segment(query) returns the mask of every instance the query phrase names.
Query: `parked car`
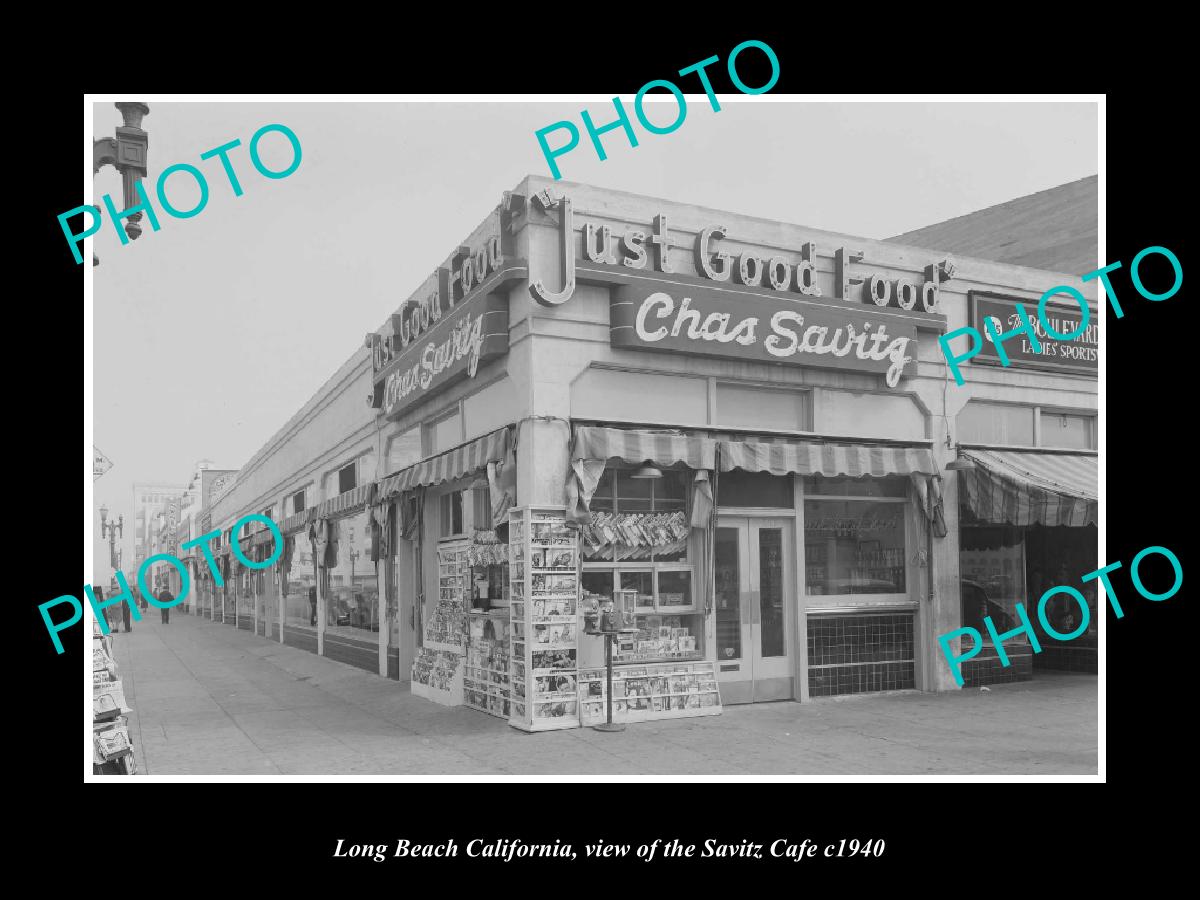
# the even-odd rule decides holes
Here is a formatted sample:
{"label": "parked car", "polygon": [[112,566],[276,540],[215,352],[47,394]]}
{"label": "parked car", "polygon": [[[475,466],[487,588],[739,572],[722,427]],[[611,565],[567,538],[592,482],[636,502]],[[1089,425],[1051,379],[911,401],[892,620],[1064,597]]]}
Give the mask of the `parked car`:
{"label": "parked car", "polygon": [[991,599],[982,585],[972,580],[962,579],[960,585],[962,616],[962,627],[975,627],[981,634],[986,635],[987,631],[983,621],[985,617],[991,616],[993,625],[998,633],[1004,633],[1016,627],[1017,621],[1005,608]]}

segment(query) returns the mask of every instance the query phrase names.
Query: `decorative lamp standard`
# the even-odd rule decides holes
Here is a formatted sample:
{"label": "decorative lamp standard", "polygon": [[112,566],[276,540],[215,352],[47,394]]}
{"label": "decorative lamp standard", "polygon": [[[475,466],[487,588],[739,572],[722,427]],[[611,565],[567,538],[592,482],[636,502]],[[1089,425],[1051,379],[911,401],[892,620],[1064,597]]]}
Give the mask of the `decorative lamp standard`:
{"label": "decorative lamp standard", "polygon": [[[113,165],[122,174],[124,210],[139,204],[140,198],[137,185],[147,173],[148,133],[141,128],[143,117],[149,113],[149,106],[142,102],[119,102],[114,104],[121,112],[124,124],[115,128],[116,138],[93,139],[93,162],[95,175],[106,165]],[[126,218],[125,230],[130,239],[137,239],[141,233],[140,221],[143,213],[137,211]],[[93,252],[93,266],[99,265],[99,258]]]}
{"label": "decorative lamp standard", "polygon": [[107,522],[108,508],[103,505],[100,509],[102,524],[102,539],[107,536],[110,546],[110,567],[118,571],[120,560],[115,542],[118,533],[123,537],[123,514],[113,523]]}

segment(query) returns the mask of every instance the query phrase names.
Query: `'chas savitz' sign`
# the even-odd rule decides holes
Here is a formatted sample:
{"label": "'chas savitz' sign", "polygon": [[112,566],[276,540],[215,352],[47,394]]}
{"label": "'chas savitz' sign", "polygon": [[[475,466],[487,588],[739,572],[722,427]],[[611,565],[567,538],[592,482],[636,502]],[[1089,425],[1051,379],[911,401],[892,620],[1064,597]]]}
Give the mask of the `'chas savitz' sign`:
{"label": "'chas savitz' sign", "polygon": [[684,353],[882,373],[889,387],[895,387],[903,374],[915,365],[917,328],[895,316],[872,316],[869,311],[844,310],[821,304],[658,282],[622,285],[612,291],[610,302],[611,344],[616,347]]}
{"label": "'chas savitz' sign", "polygon": [[529,291],[536,303],[551,307],[563,304],[574,294],[576,282],[609,283],[612,289],[610,310],[611,340],[614,346],[883,373],[889,388],[914,369],[918,327],[942,331],[946,322],[940,311],[940,285],[953,278],[955,266],[948,260],[925,265],[923,281],[857,270],[864,252],[840,247],[824,253],[832,260],[832,297],[819,284],[816,245],[810,241],[797,248],[800,260],[752,247],[733,254],[721,245],[729,230],[721,224],[701,228],[690,243],[696,275],[675,272],[680,260],[670,252],[688,245],[669,225],[667,214],[656,214],[648,226],[627,228],[621,235],[610,226],[583,221],[576,232],[570,197],[556,197],[546,188],[531,199],[546,212],[555,211],[560,234],[562,289],[554,292],[542,280],[531,280]]}
{"label": "'chas savitz' sign", "polygon": [[455,382],[475,376],[479,365],[509,352],[508,298],[498,290],[512,280],[524,277],[526,270],[521,260],[507,266],[498,235],[492,237],[479,249],[461,248],[449,265],[438,270],[438,288],[421,302],[410,302],[392,318],[392,334],[369,333],[365,343],[371,350],[375,384],[370,403],[392,419]]}

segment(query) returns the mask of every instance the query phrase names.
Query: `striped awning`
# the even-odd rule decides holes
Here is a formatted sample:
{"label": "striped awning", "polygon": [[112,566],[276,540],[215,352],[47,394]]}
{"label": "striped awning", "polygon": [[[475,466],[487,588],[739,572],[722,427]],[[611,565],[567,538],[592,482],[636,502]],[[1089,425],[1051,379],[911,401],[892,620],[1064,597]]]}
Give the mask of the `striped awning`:
{"label": "striped awning", "polygon": [[378,500],[385,500],[402,492],[421,486],[430,486],[465,476],[473,472],[486,468],[488,463],[502,461],[507,454],[511,432],[507,426],[471,442],[408,467],[386,477],[379,482]]}
{"label": "striped awning", "polygon": [[651,463],[667,467],[682,462],[692,469],[714,469],[716,441],[709,438],[669,431],[631,430],[593,426],[578,426],[575,430],[574,444],[571,454],[571,460],[587,459],[604,460],[615,458],[634,464]]}
{"label": "striped awning", "polygon": [[305,529],[308,525],[312,509],[310,508],[287,517],[279,524],[281,531],[285,535],[294,533]]}
{"label": "striped awning", "polygon": [[976,449],[964,450],[959,455],[974,461],[976,468],[959,471],[961,500],[976,517],[986,522],[1011,525],[1080,526],[1096,524],[1098,511],[1098,459],[1095,455],[1042,453],[1034,451],[999,451]]}
{"label": "striped awning", "polygon": [[931,450],[925,447],[877,446],[796,441],[778,442],[753,442],[721,441],[721,471],[740,469],[752,472],[768,472],[775,475],[789,474],[856,477],[867,476],[879,477],[893,475],[933,475],[937,473]]}
{"label": "striped awning", "polygon": [[311,511],[314,518],[328,518],[347,515],[360,511],[373,501],[377,483],[369,482],[325,501],[320,504]]}

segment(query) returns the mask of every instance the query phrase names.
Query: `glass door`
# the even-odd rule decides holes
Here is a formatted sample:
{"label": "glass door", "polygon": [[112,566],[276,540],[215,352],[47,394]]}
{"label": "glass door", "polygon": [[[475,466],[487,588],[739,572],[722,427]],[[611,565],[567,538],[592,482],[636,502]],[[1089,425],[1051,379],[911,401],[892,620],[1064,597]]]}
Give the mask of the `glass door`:
{"label": "glass door", "polygon": [[723,704],[793,698],[794,692],[791,637],[796,595],[793,584],[794,543],[791,520],[779,518],[719,517],[715,541],[714,609],[715,623],[715,651]]}

